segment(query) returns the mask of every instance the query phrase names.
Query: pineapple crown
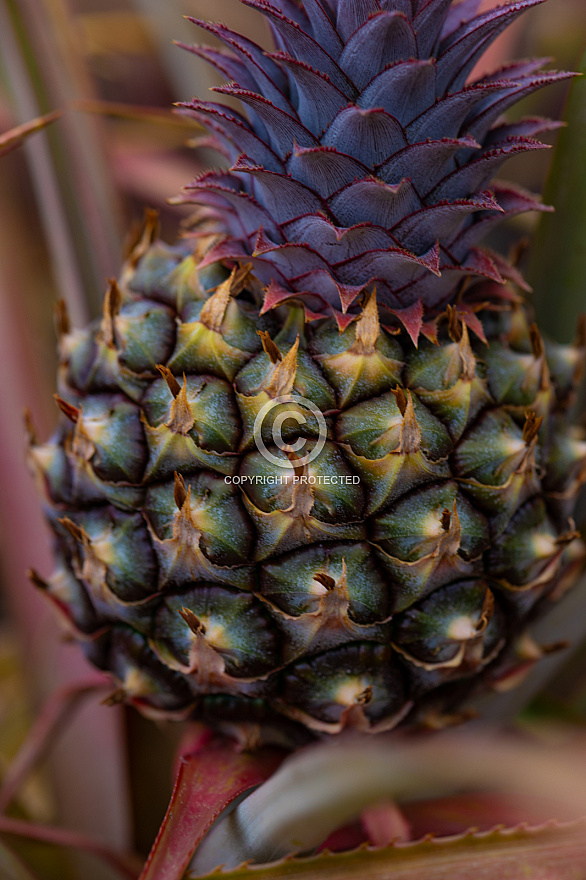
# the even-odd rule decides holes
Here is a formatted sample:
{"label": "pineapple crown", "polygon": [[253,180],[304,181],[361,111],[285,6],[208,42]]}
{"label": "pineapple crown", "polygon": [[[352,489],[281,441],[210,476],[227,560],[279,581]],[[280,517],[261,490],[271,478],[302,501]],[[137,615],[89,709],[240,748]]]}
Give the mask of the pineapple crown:
{"label": "pineapple crown", "polygon": [[239,99],[246,109],[246,115],[218,103],[196,99],[179,105],[181,112],[193,116],[211,132],[213,145],[232,163],[230,169],[207,171],[185,188],[182,200],[200,205],[200,212],[220,235],[201,265],[221,260],[251,262],[256,276],[265,287],[264,312],[289,300],[303,301],[308,319],[333,313],[342,328],[349,322],[363,290],[376,288],[378,301],[412,330],[421,327],[424,313],[435,314],[460,293],[463,280],[473,276],[501,283],[508,278],[522,285],[521,275],[500,256],[477,247],[478,240],[495,224],[522,211],[547,209],[532,194],[509,184],[489,181],[508,157],[547,147],[534,137],[558,124],[535,116],[510,123],[501,114],[523,96],[572,74],[540,71],[545,59],[519,61],[469,82],[470,72],[492,41],[521,14],[544,0],[523,0],[478,14],[479,0],[309,0],[241,0],[268,18],[276,46],[271,53],[221,24],[189,19],[220,39],[228,49],[184,46],[216,67],[230,82],[214,91]]}

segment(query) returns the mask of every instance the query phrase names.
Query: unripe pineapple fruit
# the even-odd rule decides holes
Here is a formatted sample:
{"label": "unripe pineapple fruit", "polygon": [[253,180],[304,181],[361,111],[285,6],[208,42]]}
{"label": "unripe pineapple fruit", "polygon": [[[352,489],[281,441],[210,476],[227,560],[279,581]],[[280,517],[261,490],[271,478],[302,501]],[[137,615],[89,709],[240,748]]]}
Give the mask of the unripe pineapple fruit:
{"label": "unripe pineapple fruit", "polygon": [[51,579],[33,578],[60,609],[89,658],[118,681],[115,695],[154,715],[199,718],[218,725],[250,722],[300,738],[352,728],[376,733],[412,719],[437,722],[480,688],[501,686],[540,654],[524,632],[568,587],[584,556],[571,516],[576,493],[586,474],[586,443],[570,417],[586,344],[584,327],[570,346],[545,343],[522,296],[526,287],[517,269],[476,243],[497,221],[543,207],[531,194],[491,178],[509,156],[543,147],[534,137],[554,124],[536,117],[508,123],[502,114],[515,100],[566,75],[539,71],[540,62],[520,61],[469,83],[476,60],[503,28],[540,0],[524,0],[476,16],[477,0],[281,0],[245,0],[270,21],[277,50],[269,53],[222,25],[201,23],[228,48],[192,48],[234,81],[217,91],[240,98],[244,112],[196,99],[181,108],[208,128],[230,167],[204,174],[185,189],[184,200],[198,206],[192,226],[174,247],[158,241],[152,216],[106,296],[102,319],[83,330],[70,330],[65,313],[60,318],[59,428],[50,443],[40,444],[31,431],[30,460],[47,497],[47,514],[56,537],[58,566]]}

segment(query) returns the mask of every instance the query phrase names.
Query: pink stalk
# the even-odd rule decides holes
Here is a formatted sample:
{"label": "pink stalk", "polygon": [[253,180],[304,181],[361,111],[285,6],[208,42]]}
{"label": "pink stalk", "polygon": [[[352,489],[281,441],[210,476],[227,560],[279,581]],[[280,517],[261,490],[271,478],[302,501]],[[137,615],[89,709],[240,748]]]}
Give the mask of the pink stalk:
{"label": "pink stalk", "polygon": [[363,810],[361,820],[370,841],[375,846],[387,846],[396,841],[407,841],[411,839],[411,833],[409,825],[398,806],[390,799]]}

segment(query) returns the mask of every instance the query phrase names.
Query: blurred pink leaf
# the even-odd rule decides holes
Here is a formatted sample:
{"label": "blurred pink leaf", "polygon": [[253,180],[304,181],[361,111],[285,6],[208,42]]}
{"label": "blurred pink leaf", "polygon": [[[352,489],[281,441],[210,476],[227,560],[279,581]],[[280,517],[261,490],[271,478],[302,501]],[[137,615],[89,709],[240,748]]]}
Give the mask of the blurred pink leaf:
{"label": "blurred pink leaf", "polygon": [[385,846],[400,840],[407,841],[412,838],[411,828],[402,812],[393,801],[388,800],[362,810],[361,821],[367,833],[368,840],[376,846]]}
{"label": "blurred pink leaf", "polygon": [[555,816],[559,820],[568,821],[575,818],[575,813],[558,800],[554,801],[545,797],[525,796],[482,791],[429,799],[407,803],[402,806],[402,812],[411,829],[411,839],[418,839],[426,835],[445,836],[462,834],[472,828],[481,831],[489,831],[497,827],[514,827],[522,824],[535,827],[545,824]]}
{"label": "blurred pink leaf", "polygon": [[[179,156],[155,154],[146,152],[120,148],[113,151],[113,173],[120,188],[150,205],[166,205],[170,195],[175,195],[181,191],[186,181],[194,177],[200,170],[195,162],[187,160]],[[191,213],[192,205],[174,212],[184,215]]]}

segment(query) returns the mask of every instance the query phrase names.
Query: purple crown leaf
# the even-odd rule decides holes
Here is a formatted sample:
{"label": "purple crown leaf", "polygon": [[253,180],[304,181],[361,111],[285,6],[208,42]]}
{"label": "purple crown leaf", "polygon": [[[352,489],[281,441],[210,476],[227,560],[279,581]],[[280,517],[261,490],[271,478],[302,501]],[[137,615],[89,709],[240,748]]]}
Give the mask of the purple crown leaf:
{"label": "purple crown leaf", "polygon": [[316,40],[335,61],[338,60],[342,52],[344,44],[343,40],[334,25],[323,6],[318,0],[304,0],[304,8],[311,26],[312,34]]}
{"label": "purple crown leaf", "polygon": [[500,33],[528,8],[541,4],[545,0],[518,0],[518,2],[493,9],[462,25],[441,43],[438,58],[438,87],[443,92],[457,90],[463,86],[470,71],[478,58],[489,46]]}
{"label": "purple crown leaf", "polygon": [[402,126],[406,126],[429,107],[435,101],[436,73],[434,59],[404,61],[387,68],[375,77],[362,93],[357,103],[362,107],[380,107],[399,121]]}
{"label": "purple crown leaf", "polygon": [[278,60],[288,71],[295,82],[298,94],[297,113],[304,121],[306,126],[315,136],[319,137],[335,118],[340,111],[348,102],[348,96],[343,94],[329,79],[326,75],[283,53],[275,53],[271,56]]}
{"label": "purple crown leaf", "polygon": [[322,143],[349,155],[371,167],[377,166],[386,160],[390,153],[403,148],[408,143],[403,129],[399,122],[385,111],[378,108],[365,109],[350,105],[338,115],[322,138]]}
{"label": "purple crown leaf", "polygon": [[544,60],[520,60],[465,85],[476,61],[505,27],[542,0],[522,0],[478,14],[478,0],[308,0],[303,4],[297,0],[241,0],[268,18],[278,51],[269,52],[220,24],[198,23],[221,40],[227,49],[190,47],[233,81],[216,91],[240,99],[246,109],[244,115],[212,102],[190,101],[179,107],[206,125],[234,165],[231,172],[204,175],[185,189],[183,198],[203,206],[219,234],[234,240],[221,251],[232,261],[248,255],[261,282],[269,285],[273,303],[289,294],[308,302],[308,316],[315,317],[325,302],[339,323],[365,285],[376,283],[379,304],[405,309],[421,299],[428,311],[455,297],[458,283],[467,274],[498,282],[518,276],[504,261],[475,248],[484,233],[502,219],[527,210],[546,210],[531,195],[499,183],[486,193],[493,173],[511,156],[545,147],[533,137],[557,125],[535,117],[510,123],[502,114],[523,96],[570,75],[541,71]]}
{"label": "purple crown leaf", "polygon": [[439,141],[429,140],[425,142],[413,144],[395,153],[382,165],[377,170],[378,176],[389,183],[393,183],[409,175],[418,193],[423,197],[427,194],[432,186],[457,167],[455,157],[463,150],[475,150],[481,147],[471,137],[457,139],[445,138]]}
{"label": "purple crown leaf", "polygon": [[288,169],[293,177],[326,199],[339,190],[356,179],[366,177],[369,172],[367,167],[350,156],[340,153],[333,148],[320,146],[313,148],[296,148],[288,163]]}
{"label": "purple crown leaf", "polygon": [[432,54],[440,38],[443,25],[450,11],[451,0],[424,0],[420,4],[413,21],[414,28],[417,37],[418,53],[419,58],[423,58]]}
{"label": "purple crown leaf", "polygon": [[409,21],[404,14],[396,12],[381,12],[366,21],[350,38],[340,57],[340,66],[359,91],[364,89],[383,67],[398,61],[416,57],[417,51],[415,34]]}

